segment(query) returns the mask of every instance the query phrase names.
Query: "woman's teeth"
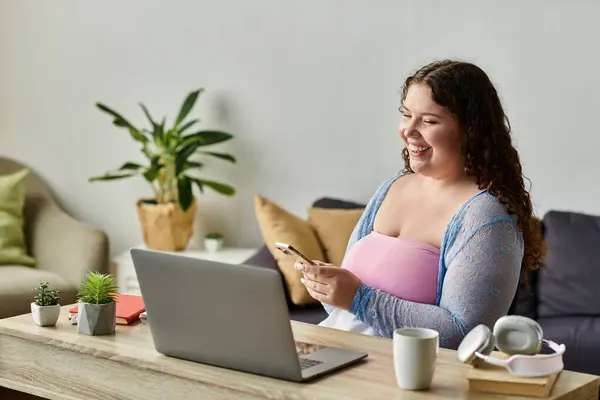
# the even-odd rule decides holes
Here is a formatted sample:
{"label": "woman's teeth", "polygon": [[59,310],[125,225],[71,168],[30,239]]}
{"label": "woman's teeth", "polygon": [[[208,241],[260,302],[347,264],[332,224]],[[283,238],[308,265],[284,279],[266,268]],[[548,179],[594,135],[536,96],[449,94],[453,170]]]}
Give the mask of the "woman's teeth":
{"label": "woman's teeth", "polygon": [[409,147],[409,151],[414,154],[420,154],[429,149],[431,147],[423,147],[411,145]]}

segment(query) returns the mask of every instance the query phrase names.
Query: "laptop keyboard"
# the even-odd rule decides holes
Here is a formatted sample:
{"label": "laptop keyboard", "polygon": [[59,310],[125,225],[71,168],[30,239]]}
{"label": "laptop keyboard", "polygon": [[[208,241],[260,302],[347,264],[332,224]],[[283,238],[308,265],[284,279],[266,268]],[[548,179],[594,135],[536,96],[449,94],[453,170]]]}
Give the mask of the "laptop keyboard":
{"label": "laptop keyboard", "polygon": [[299,357],[300,364],[301,370],[303,370],[314,366],[320,364],[322,364],[324,361],[317,360],[305,358],[303,357]]}

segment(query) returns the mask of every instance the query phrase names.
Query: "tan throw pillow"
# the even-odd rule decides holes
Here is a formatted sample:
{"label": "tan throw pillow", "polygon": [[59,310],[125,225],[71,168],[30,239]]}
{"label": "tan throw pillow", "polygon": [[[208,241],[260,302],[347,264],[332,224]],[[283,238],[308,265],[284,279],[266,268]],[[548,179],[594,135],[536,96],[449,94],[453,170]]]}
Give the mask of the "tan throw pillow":
{"label": "tan throw pillow", "polygon": [[341,266],[351,234],[365,209],[329,209],[312,207],[308,209],[309,222],[316,232],[319,240],[324,250],[327,261],[337,266]]}
{"label": "tan throw pillow", "polygon": [[265,243],[276,260],[287,287],[287,291],[291,301],[297,305],[302,305],[316,303],[317,301],[313,299],[300,281],[302,274],[293,267],[298,257],[284,254],[274,247],[274,242],[278,241],[290,244],[311,259],[324,261],[325,257],[315,233],[308,222],[282,208],[273,202],[259,195],[255,195],[255,214]]}

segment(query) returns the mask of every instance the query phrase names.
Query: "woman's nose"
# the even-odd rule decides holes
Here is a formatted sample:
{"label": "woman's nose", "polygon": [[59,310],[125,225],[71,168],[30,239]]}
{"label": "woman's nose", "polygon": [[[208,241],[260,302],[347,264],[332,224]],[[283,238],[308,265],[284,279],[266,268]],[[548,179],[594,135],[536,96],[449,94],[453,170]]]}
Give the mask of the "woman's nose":
{"label": "woman's nose", "polygon": [[420,135],[420,134],[416,128],[414,121],[411,121],[405,126],[404,131],[404,135],[407,137],[416,137]]}

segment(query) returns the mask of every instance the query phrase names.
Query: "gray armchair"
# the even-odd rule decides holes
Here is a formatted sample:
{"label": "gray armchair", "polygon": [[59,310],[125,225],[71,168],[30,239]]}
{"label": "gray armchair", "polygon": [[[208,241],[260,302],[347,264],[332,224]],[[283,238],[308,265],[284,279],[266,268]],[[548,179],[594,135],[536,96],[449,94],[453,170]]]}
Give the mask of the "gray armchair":
{"label": "gray armchair", "polygon": [[[26,239],[29,253],[37,259],[37,265],[33,267],[14,265],[0,265],[0,318],[4,318],[30,312],[30,304],[33,300],[34,290],[41,282],[47,282],[60,291],[62,305],[74,303],[76,299],[77,287],[88,271],[108,272],[109,247],[107,235],[102,231],[76,220],[67,214],[57,205],[48,188],[41,178],[30,169],[30,173],[26,179],[26,198],[24,211]],[[0,157],[0,175],[15,172],[27,166],[7,158]]]}

